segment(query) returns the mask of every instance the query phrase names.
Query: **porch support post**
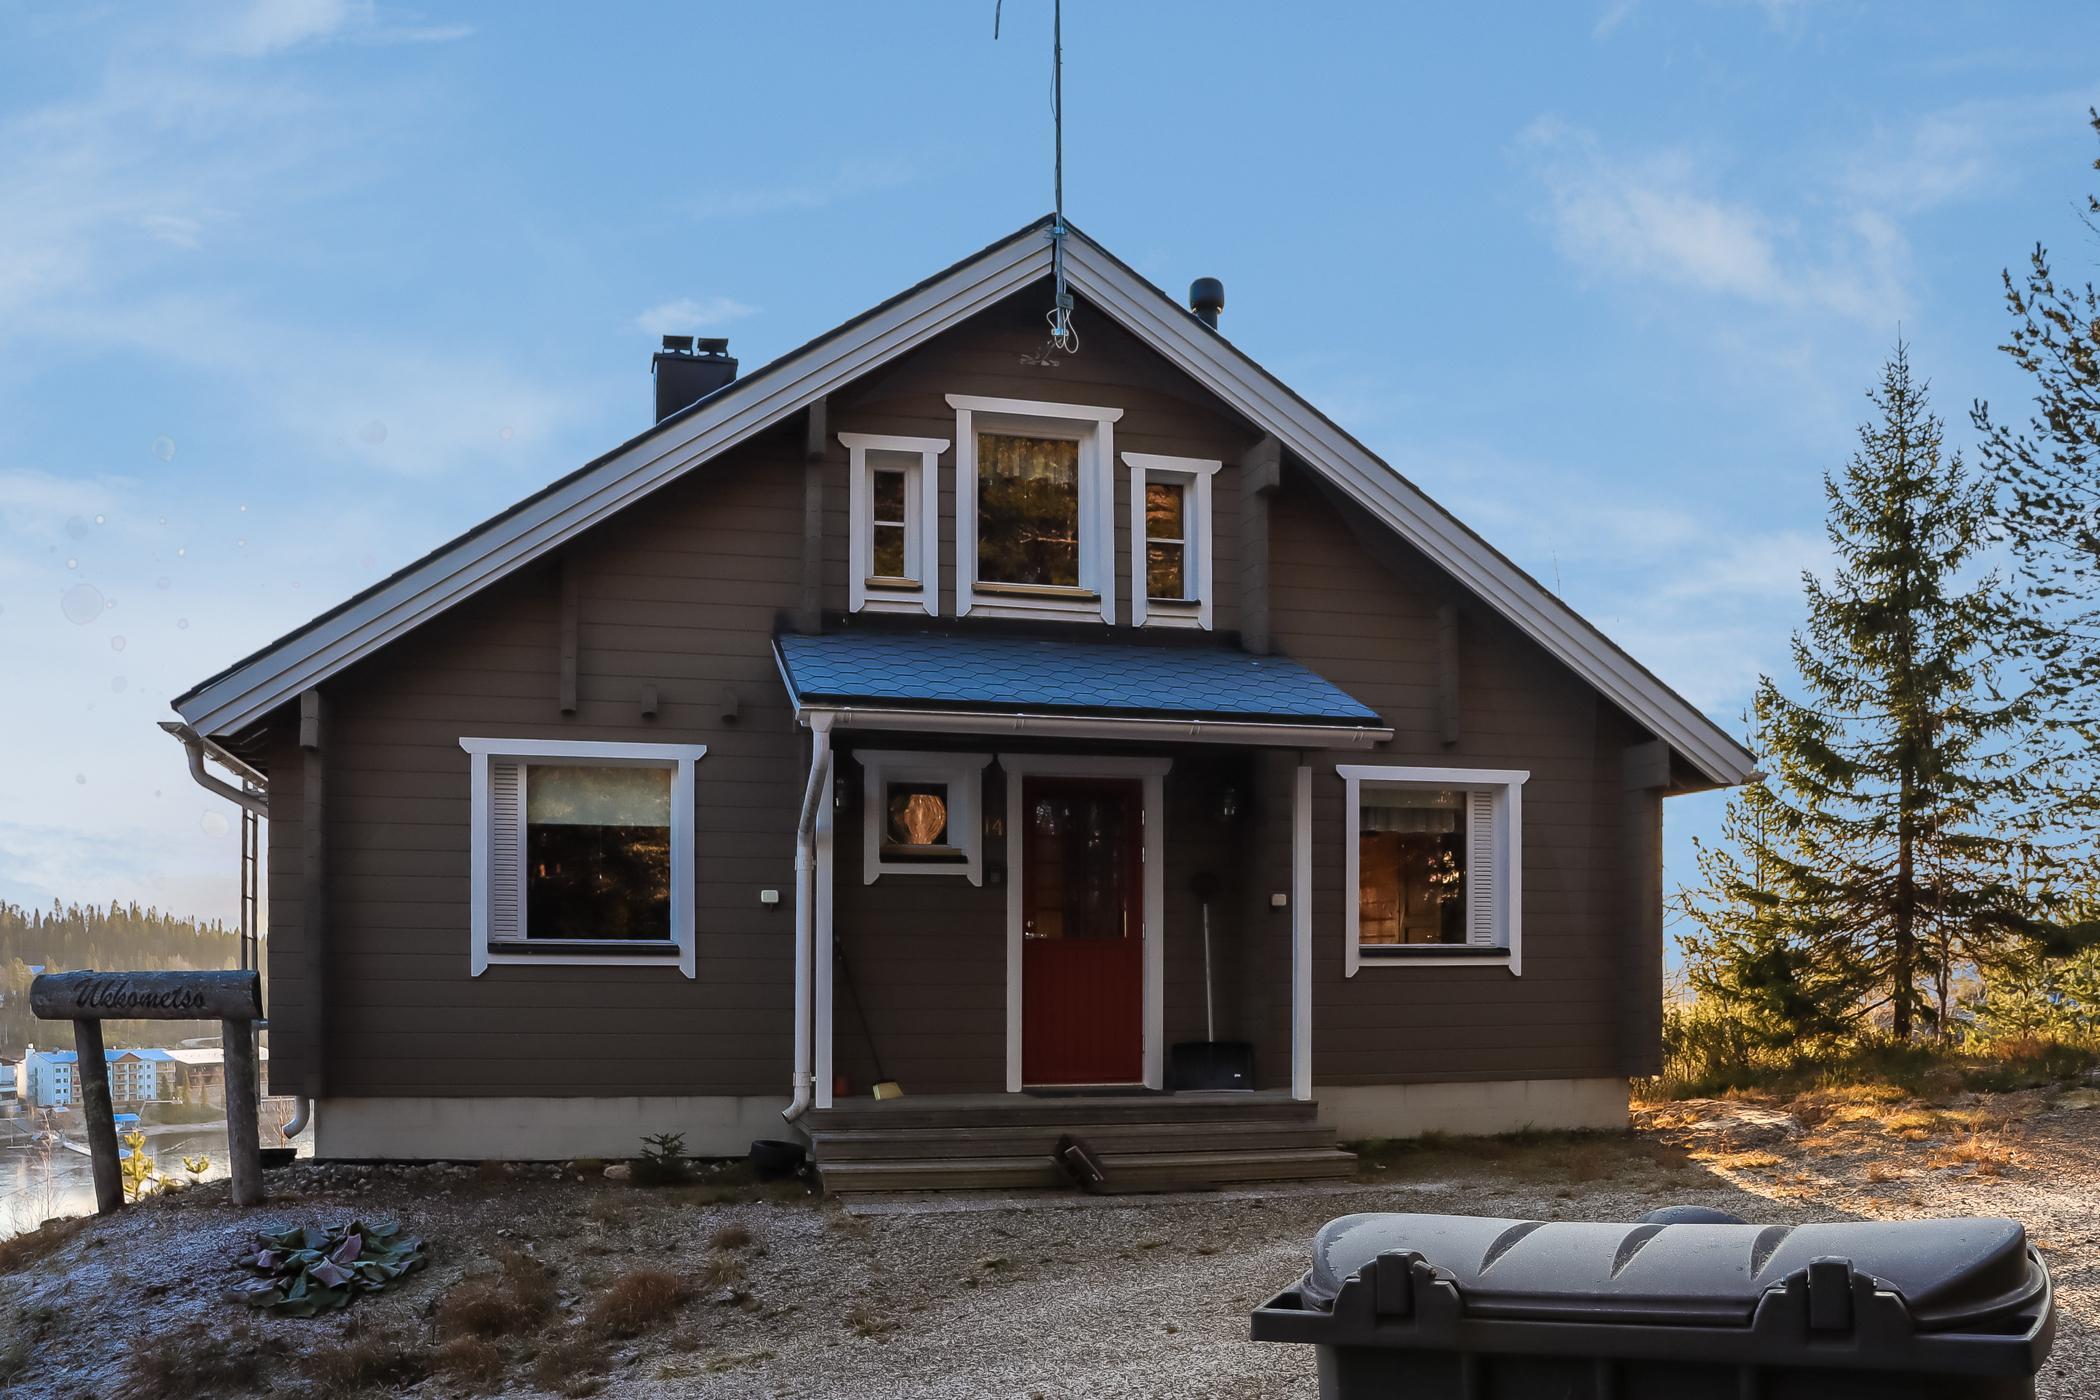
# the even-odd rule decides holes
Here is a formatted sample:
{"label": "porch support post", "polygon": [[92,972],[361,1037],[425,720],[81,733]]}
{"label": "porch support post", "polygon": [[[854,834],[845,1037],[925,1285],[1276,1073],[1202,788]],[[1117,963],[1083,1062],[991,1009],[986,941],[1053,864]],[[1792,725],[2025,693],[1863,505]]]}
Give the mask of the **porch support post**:
{"label": "porch support post", "polygon": [[1658,740],[1629,746],[1622,755],[1621,865],[1626,928],[1621,944],[1628,962],[1619,982],[1622,992],[1621,1072],[1630,1077],[1647,1077],[1661,1072],[1661,1017],[1664,923],[1663,852],[1663,798],[1670,781],[1670,753],[1667,744]]}
{"label": "porch support post", "polygon": [[814,940],[816,956],[813,970],[814,1102],[819,1110],[834,1107],[834,988],[837,959],[833,896],[835,804],[832,799],[835,780],[830,780],[820,801],[814,833]]}
{"label": "porch support post", "polygon": [[1312,982],[1312,768],[1302,762],[1295,770],[1292,810],[1292,868],[1290,901],[1292,913],[1291,1072],[1292,1098],[1305,1102],[1313,1097],[1311,1055]]}

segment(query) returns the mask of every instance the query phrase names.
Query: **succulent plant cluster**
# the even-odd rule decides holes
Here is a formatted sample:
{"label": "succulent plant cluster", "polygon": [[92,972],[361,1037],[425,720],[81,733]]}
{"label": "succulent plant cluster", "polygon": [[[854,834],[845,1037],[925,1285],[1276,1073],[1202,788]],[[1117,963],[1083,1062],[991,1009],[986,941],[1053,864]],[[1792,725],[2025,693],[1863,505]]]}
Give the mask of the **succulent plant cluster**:
{"label": "succulent plant cluster", "polygon": [[308,1317],[346,1307],[357,1293],[380,1291],[390,1282],[424,1265],[424,1243],[420,1238],[400,1236],[398,1225],[374,1224],[353,1219],[332,1227],[286,1225],[258,1232],[260,1249],[243,1255],[242,1266],[258,1276],[241,1287],[243,1301],[289,1316]]}

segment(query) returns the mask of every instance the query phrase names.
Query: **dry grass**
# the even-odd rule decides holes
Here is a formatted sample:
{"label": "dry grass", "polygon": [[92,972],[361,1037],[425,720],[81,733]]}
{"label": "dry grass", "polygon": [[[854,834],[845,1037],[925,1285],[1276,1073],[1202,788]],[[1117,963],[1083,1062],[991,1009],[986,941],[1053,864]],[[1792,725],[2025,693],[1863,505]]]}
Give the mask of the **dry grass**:
{"label": "dry grass", "polygon": [[1761,1150],[1693,1154],[1707,1164],[1719,1170],[1757,1170],[1773,1168],[1781,1164],[1783,1159],[1772,1152]]}
{"label": "dry grass", "polygon": [[727,1223],[717,1228],[713,1233],[710,1240],[710,1248],[720,1251],[733,1251],[745,1248],[752,1244],[754,1238],[749,1228],[737,1223]]}
{"label": "dry grass", "polygon": [[855,1335],[865,1338],[880,1340],[901,1326],[895,1318],[863,1302],[854,1306],[846,1315],[847,1325]]}
{"label": "dry grass", "polygon": [[242,1321],[234,1325],[198,1323],[141,1339],[131,1348],[124,1395],[127,1400],[196,1400],[266,1389],[271,1360],[282,1349],[266,1342],[250,1322]]}
{"label": "dry grass", "polygon": [[711,1257],[701,1268],[697,1276],[698,1286],[704,1291],[712,1292],[719,1289],[733,1287],[743,1281],[746,1276],[746,1269],[742,1260],[734,1255],[723,1253]]}
{"label": "dry grass", "polygon": [[1968,1137],[1932,1155],[1926,1165],[1941,1169],[1968,1167],[1978,1176],[1995,1177],[2018,1164],[2019,1155],[2014,1145],[2003,1135],[1972,1132]]}
{"label": "dry grass", "polygon": [[503,1349],[493,1342],[478,1336],[456,1336],[441,1345],[433,1356],[434,1370],[456,1383],[493,1390],[505,1377],[509,1362]]}
{"label": "dry grass", "polygon": [[602,1375],[610,1363],[603,1340],[582,1332],[570,1332],[552,1339],[539,1349],[534,1358],[532,1373],[534,1383],[543,1389],[571,1399],[592,1395],[604,1387]]}
{"label": "dry grass", "polygon": [[0,1241],[0,1274],[13,1273],[48,1258],[77,1236],[91,1221],[91,1217],[79,1216],[48,1220],[35,1229]]}
{"label": "dry grass", "polygon": [[587,1323],[594,1332],[625,1338],[637,1336],[661,1325],[693,1296],[693,1286],[687,1279],[663,1269],[645,1267],[632,1270],[617,1278],[592,1304]]}
{"label": "dry grass", "polygon": [[302,1370],[323,1396],[353,1395],[377,1387],[400,1389],[419,1383],[430,1374],[433,1358],[427,1349],[407,1344],[395,1335],[352,1329],[340,1342],[309,1351],[301,1361]]}
{"label": "dry grass", "polygon": [[503,1249],[496,1253],[496,1273],[470,1276],[459,1283],[439,1301],[435,1315],[439,1331],[446,1336],[491,1338],[526,1334],[537,1330],[553,1313],[556,1301],[552,1269],[536,1258],[519,1250]]}

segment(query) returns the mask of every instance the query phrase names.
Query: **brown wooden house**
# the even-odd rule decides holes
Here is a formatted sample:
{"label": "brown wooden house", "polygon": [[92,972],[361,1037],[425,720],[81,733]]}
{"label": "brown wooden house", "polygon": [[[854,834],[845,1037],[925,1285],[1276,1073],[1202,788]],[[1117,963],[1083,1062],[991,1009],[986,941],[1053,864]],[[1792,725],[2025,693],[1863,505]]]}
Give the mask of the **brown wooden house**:
{"label": "brown wooden house", "polygon": [[1654,1071],[1659,1051],[1662,798],[1745,781],[1752,759],[1730,736],[1220,334],[1075,229],[1060,249],[1084,344],[1069,356],[1043,346],[1057,241],[1041,220],[749,375],[711,342],[658,354],[656,425],[177,699],[184,741],[266,786],[273,1072],[278,1091],[310,1097],[322,1156],[541,1158],[629,1154],[643,1132],[681,1130],[696,1151],[733,1153],[796,1122],[840,1181],[895,1185],[887,1165],[976,1157],[1001,1181],[1041,1177],[1045,1136],[1077,1124],[1130,1155],[1213,1150],[1223,1178],[1323,1169],[1334,1137],[1623,1123],[1627,1077]]}

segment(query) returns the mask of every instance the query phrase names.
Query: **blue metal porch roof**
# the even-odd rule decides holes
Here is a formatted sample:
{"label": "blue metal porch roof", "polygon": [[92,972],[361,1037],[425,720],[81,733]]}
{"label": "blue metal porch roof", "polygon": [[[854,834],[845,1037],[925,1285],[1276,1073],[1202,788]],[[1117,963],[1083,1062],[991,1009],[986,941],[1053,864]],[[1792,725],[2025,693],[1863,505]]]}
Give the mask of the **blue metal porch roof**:
{"label": "blue metal porch roof", "polygon": [[1253,655],[1223,646],[873,630],[822,635],[781,635],[774,640],[784,675],[798,705],[859,705],[901,709],[962,710],[1363,726],[1383,723],[1375,712],[1304,666],[1285,657]]}

